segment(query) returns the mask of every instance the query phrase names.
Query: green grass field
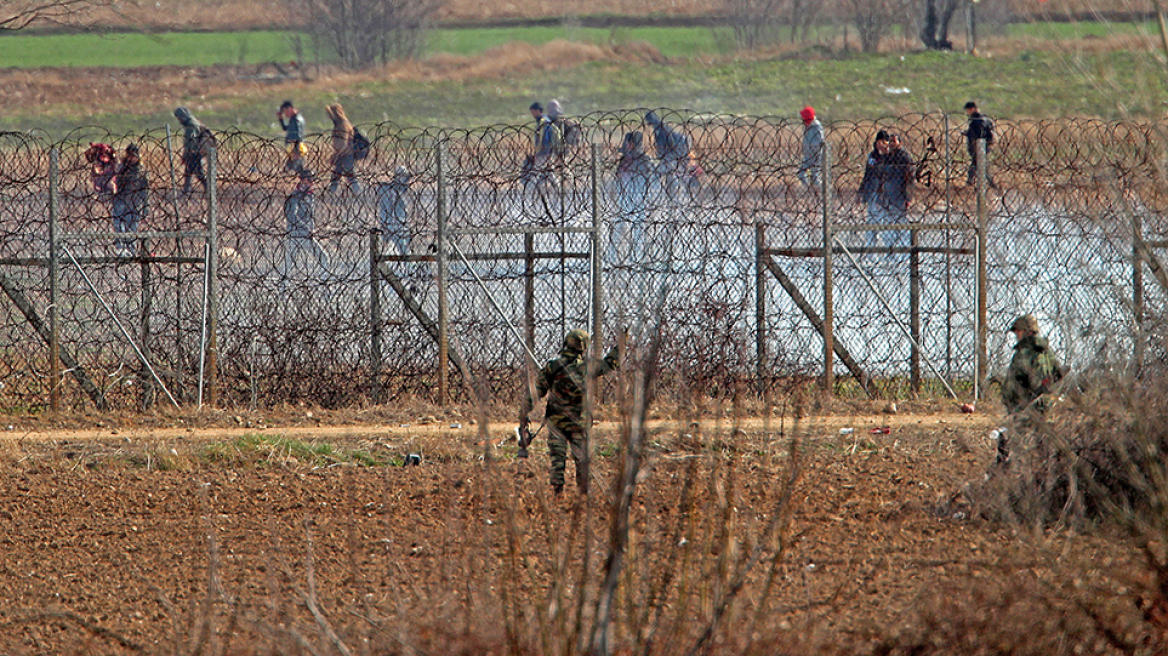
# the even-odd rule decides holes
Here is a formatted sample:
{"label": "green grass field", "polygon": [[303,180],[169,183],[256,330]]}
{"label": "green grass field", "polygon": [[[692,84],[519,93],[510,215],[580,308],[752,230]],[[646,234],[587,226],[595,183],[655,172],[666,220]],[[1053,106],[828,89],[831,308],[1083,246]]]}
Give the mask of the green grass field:
{"label": "green grass field", "polygon": [[[293,44],[295,33],[275,31],[141,34],[130,33],[53,35],[11,34],[0,36],[0,67],[21,68],[110,66],[115,67],[172,66],[204,66],[224,64],[252,64],[290,61],[298,58]],[[446,53],[470,56],[479,54],[490,48],[515,41],[539,45],[558,39],[589,43],[614,45],[634,41],[650,42],[668,57],[723,53],[732,49],[732,37],[726,29],[694,28],[584,28],[565,26],[435,30],[431,35],[427,54]],[[310,38],[301,37],[305,59],[312,61],[316,55]]]}
{"label": "green grass field", "polygon": [[[134,33],[46,35],[30,33],[0,35],[0,67],[23,68],[104,66],[131,67],[166,65],[199,66],[290,61],[297,58],[294,33],[278,31],[139,34]],[[608,29],[564,26],[447,29],[435,29],[430,36],[426,54],[446,53],[471,56],[510,42],[521,42],[540,45],[556,39],[605,45],[616,45],[638,41],[652,44],[667,58],[728,54],[734,49],[733,36],[729,28],[683,27],[619,27]],[[1117,34],[1134,36],[1155,34],[1156,24],[1150,23],[1081,22],[1077,23],[1023,23],[1006,26],[1004,31],[1007,36],[1036,38],[1048,40],[1073,40]],[[300,37],[304,58],[312,62],[317,56],[310,38]]]}
{"label": "green grass field", "polygon": [[[367,81],[331,88],[320,84],[295,93],[313,132],[327,128],[322,106],[336,99],[344,103],[354,121],[366,124],[389,120],[408,125],[471,126],[528,121],[526,108],[532,100],[561,99],[570,114],[634,107],[674,107],[706,112],[792,116],[805,104],[813,104],[826,120],[850,120],[915,112],[958,111],[965,100],[976,99],[995,117],[1097,116],[1108,119],[1161,117],[1168,103],[1158,52],[1138,51],[1074,52],[1061,48],[1037,48],[1002,56],[971,57],[961,53],[913,52],[866,55],[853,52],[832,54],[814,49],[764,60],[723,56],[711,64],[685,54],[728,52],[730,35],[706,28],[619,28],[611,30],[557,27],[441,30],[432,35],[431,51],[471,55],[514,39],[539,44],[557,38],[606,43],[648,40],[673,59],[670,64],[597,62],[547,70],[519,69],[508,75],[460,81],[424,80]],[[0,36],[0,62],[10,66],[184,64],[279,61],[293,58],[291,34],[278,32],[192,34],[39,36],[29,34]],[[61,135],[79,125],[102,125],[116,131],[136,131],[173,122],[169,106],[122,113],[93,111],[64,101],[27,108],[14,105],[0,115],[0,129],[29,130],[37,127]],[[288,91],[262,88],[250,93],[176,99],[192,105],[203,120],[216,127],[235,126],[261,134],[277,135],[270,112]],[[1071,25],[1052,25],[1052,38],[1072,38]],[[1021,26],[1036,33],[1048,25]]]}
{"label": "green grass field", "polygon": [[[712,65],[687,60],[667,65],[598,62],[567,69],[518,73],[510,77],[463,81],[370,81],[325,92],[299,92],[296,97],[312,132],[327,129],[322,107],[335,99],[343,103],[353,121],[366,124],[389,120],[408,125],[472,126],[528,121],[526,108],[532,100],[561,99],[569,113],[640,107],[686,108],[704,112],[795,116],[803,104],[813,104],[825,120],[852,120],[908,113],[944,111],[959,113],[964,102],[975,98],[992,116],[1016,118],[1096,115],[1107,119],[1160,117],[1168,103],[1168,92],[1161,83],[1162,67],[1154,56],[1144,53],[1115,52],[1066,56],[1044,51],[1028,51],[1009,58],[976,58],[958,53],[921,53],[842,56],[816,59],[728,60]],[[60,135],[80,124],[100,124],[116,131],[134,131],[174,122],[167,107],[151,113],[78,115],[76,107],[47,107],[32,113],[7,112],[0,116],[0,128],[22,130],[41,128]],[[237,126],[260,134],[279,135],[270,112],[288,92],[260,90],[242,97],[220,98],[207,110],[198,109],[200,100],[190,100],[203,120],[216,127]],[[889,92],[908,88],[908,93]]]}

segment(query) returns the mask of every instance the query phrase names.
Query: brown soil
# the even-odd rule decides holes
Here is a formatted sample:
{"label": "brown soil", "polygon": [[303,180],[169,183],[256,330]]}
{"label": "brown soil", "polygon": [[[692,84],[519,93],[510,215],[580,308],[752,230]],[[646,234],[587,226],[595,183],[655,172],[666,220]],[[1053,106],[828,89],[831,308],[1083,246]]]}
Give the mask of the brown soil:
{"label": "brown soil", "polygon": [[[310,593],[306,556],[312,555],[319,605],[342,643],[375,645],[395,654],[404,640],[419,653],[444,653],[451,635],[473,635],[486,646],[466,653],[492,653],[503,643],[502,613],[518,613],[520,641],[539,651],[559,571],[578,577],[581,535],[571,529],[579,497],[552,498],[547,492],[543,441],[526,465],[510,459],[510,445],[483,461],[470,424],[458,431],[445,418],[425,426],[287,426],[271,433],[395,453],[423,450],[424,464],[409,468],[309,467],[287,460],[228,466],[199,455],[206,446],[258,429],[221,427],[202,430],[120,425],[81,430],[35,430],[0,445],[0,654],[188,652],[208,626],[209,653],[297,653],[297,633],[332,654],[323,626],[304,610]],[[992,457],[987,433],[994,416],[946,414],[858,415],[797,421],[762,420],[657,424],[652,432],[647,471],[638,488],[628,586],[637,598],[666,563],[669,531],[685,529],[698,552],[671,585],[666,619],[684,614],[677,605],[689,590],[704,599],[721,587],[709,579],[718,561],[718,529],[733,526],[732,557],[748,550],[760,533],[790,467],[786,440],[800,434],[804,470],[795,494],[775,592],[758,635],[798,634],[803,645],[859,642],[913,625],[942,591],[1007,586],[1020,578],[1117,566],[1126,553],[1107,539],[1056,535],[1026,540],[1002,525],[967,517],[948,501],[968,482],[981,479]],[[609,424],[597,438],[591,525],[595,536],[590,572],[598,573],[607,541],[606,499],[619,462]],[[628,641],[626,607],[617,612],[617,639]],[[762,577],[753,577],[743,598],[755,600]],[[690,482],[692,510],[677,507]],[[723,637],[727,648],[743,645],[740,633]],[[709,610],[708,598],[692,609],[697,617]],[[891,434],[871,434],[879,426],[890,426]],[[731,615],[736,627],[750,616]]]}

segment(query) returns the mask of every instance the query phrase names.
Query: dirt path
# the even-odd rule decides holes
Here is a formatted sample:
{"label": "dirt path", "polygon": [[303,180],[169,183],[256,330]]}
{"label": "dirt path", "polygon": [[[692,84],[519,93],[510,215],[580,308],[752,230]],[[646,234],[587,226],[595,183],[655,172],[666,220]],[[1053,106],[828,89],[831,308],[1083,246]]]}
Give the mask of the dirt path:
{"label": "dirt path", "polygon": [[[117,438],[163,442],[181,439],[203,441],[229,440],[248,435],[270,435],[301,439],[352,439],[447,435],[452,438],[469,439],[478,435],[478,425],[455,420],[420,424],[416,423],[335,425],[331,424],[222,427],[200,428],[168,427],[120,427],[76,429],[25,430],[0,428],[0,442],[50,443],[64,440],[89,441]],[[801,420],[754,417],[737,420],[703,420],[703,432],[729,431],[736,427],[751,431],[778,430],[791,431],[797,427],[806,435],[838,434],[839,429],[851,427],[861,434],[877,427],[889,427],[893,433],[906,427],[957,427],[989,430],[1001,422],[1000,416],[983,414],[930,413],[918,414],[835,415],[824,417],[811,417]],[[649,423],[651,431],[677,429],[686,426],[685,422],[674,420],[658,420]],[[507,436],[513,429],[513,424],[494,422],[489,425],[490,436],[496,439]],[[596,424],[601,432],[612,432],[618,429],[618,422],[607,421]]]}

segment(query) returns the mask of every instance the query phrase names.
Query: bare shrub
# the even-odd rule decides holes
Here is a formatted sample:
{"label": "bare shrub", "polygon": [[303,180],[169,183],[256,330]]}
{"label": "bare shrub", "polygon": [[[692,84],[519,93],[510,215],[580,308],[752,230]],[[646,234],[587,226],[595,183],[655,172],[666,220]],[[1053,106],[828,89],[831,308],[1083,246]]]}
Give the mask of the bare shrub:
{"label": "bare shrub", "polygon": [[841,12],[855,25],[861,44],[861,51],[870,53],[878,51],[881,42],[889,32],[903,12],[904,4],[901,0],[842,0]]}
{"label": "bare shrub", "polygon": [[441,0],[292,0],[294,11],[303,18],[304,29],[311,35],[318,50],[334,51],[343,67],[357,69],[388,63],[393,60],[412,58],[419,54],[423,46],[427,27],[431,19],[441,6]]}
{"label": "bare shrub", "polygon": [[821,17],[826,0],[724,0],[723,10],[733,29],[736,45],[741,49],[753,49],[776,44],[781,40],[784,29],[788,31],[788,38],[792,43],[798,38],[806,40],[809,29]]}
{"label": "bare shrub", "polygon": [[[1168,401],[1168,371],[1159,369],[1138,378],[1106,371],[1085,377],[1078,389],[1064,390],[1064,397],[1047,420],[1011,428],[1014,451],[1008,468],[995,468],[985,482],[972,490],[972,501],[984,515],[1034,526],[1067,526],[1082,532],[1118,532],[1142,555],[1145,570],[1137,579],[1142,582],[1132,596],[1134,605],[1142,611],[1144,639],[1162,649],[1168,645],[1168,549],[1163,540],[1168,531]],[[1101,615],[1088,604],[1086,608],[1105,633],[1115,633],[1116,644],[1134,649],[1114,626],[1114,620]]]}

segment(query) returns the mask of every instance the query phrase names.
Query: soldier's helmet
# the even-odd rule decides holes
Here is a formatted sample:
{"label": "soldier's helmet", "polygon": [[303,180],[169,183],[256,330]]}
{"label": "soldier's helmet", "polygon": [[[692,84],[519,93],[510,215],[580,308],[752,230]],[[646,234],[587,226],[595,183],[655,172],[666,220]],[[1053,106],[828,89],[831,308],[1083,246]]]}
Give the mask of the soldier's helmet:
{"label": "soldier's helmet", "polygon": [[587,351],[589,340],[589,334],[583,330],[576,329],[571,331],[565,336],[564,343],[565,348],[581,353]]}
{"label": "soldier's helmet", "polygon": [[1026,314],[1015,319],[1008,330],[1009,332],[1020,330],[1026,332],[1039,333],[1039,327],[1038,322],[1035,316],[1031,314]]}

